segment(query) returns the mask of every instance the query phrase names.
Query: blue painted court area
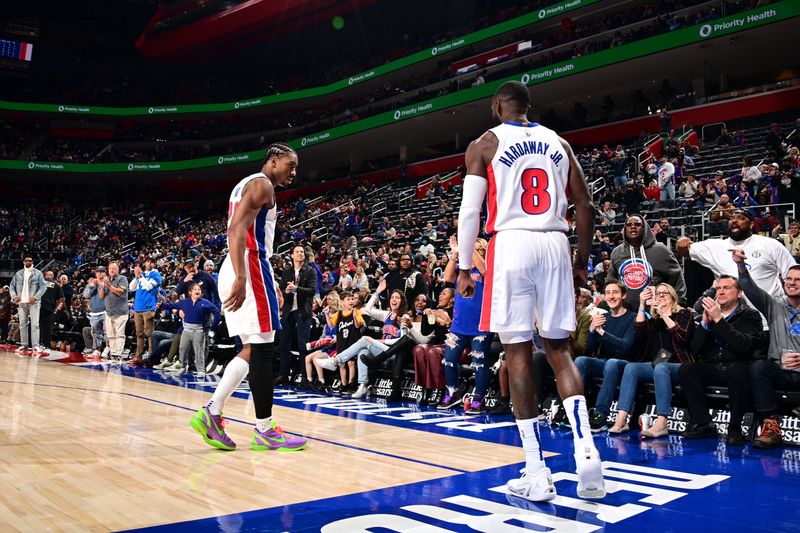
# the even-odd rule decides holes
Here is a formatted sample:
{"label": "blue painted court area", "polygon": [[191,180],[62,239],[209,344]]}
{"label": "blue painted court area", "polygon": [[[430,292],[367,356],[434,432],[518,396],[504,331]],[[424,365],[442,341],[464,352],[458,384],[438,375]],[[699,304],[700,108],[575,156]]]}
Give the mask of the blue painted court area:
{"label": "blue painted court area", "polygon": [[[505,480],[516,476],[523,463],[465,473],[457,473],[438,479],[345,496],[155,527],[147,530],[196,531],[384,532],[507,531],[635,532],[688,531],[800,531],[800,449],[793,447],[768,451],[726,445],[723,440],[686,440],[676,435],[650,441],[641,439],[637,430],[623,436],[596,435],[595,440],[604,462],[608,495],[598,503],[577,499],[571,432],[542,425],[543,449],[560,454],[548,459],[560,496],[549,504],[535,504],[504,493]],[[276,404],[299,409],[318,409],[327,413],[404,427],[411,431],[447,433],[468,439],[514,444],[519,438],[511,416],[495,418],[459,416],[454,412],[425,415],[434,410],[408,405],[387,405],[382,401],[352,401],[342,398],[298,394],[289,389],[277,389]],[[169,382],[153,371],[121,369],[123,373],[148,380]],[[213,377],[203,384],[190,377],[171,381],[176,386],[213,387]],[[459,417],[461,426],[445,419]],[[295,490],[303,490],[300,479]]]}
{"label": "blue painted court area", "polygon": [[155,531],[290,531],[294,532],[415,531],[615,531],[797,531],[800,497],[797,490],[799,453],[795,450],[754,453],[748,447],[735,449],[709,441],[689,444],[676,436],[655,444],[641,445],[637,434],[626,438],[597,437],[596,441],[605,460],[616,464],[607,467],[608,490],[617,490],[596,504],[576,499],[569,439],[559,438],[545,440],[564,453],[548,461],[555,474],[559,497],[553,504],[535,504],[501,492],[505,480],[515,475],[520,465],[451,476],[446,478],[296,505],[150,528]]}

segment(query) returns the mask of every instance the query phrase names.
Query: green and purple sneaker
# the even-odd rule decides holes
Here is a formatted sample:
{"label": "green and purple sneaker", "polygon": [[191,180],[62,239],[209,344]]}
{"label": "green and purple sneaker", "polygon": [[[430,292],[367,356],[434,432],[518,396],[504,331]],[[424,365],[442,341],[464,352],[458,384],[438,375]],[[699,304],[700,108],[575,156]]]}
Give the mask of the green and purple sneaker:
{"label": "green and purple sneaker", "polygon": [[221,415],[212,415],[207,406],[203,406],[190,420],[190,426],[199,433],[205,442],[211,446],[222,450],[231,451],[236,449],[236,443],[225,433],[224,426],[225,422]]}
{"label": "green and purple sneaker", "polygon": [[251,449],[261,451],[277,450],[278,451],[299,451],[305,449],[308,444],[308,439],[301,437],[296,437],[289,435],[273,421],[270,427],[267,431],[262,433],[256,428],[253,429],[251,440]]}

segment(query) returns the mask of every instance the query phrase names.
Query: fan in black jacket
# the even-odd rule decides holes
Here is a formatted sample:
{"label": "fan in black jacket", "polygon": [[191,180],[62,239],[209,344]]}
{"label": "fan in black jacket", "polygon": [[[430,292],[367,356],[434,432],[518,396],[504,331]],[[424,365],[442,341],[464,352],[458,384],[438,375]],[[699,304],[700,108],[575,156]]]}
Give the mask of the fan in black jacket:
{"label": "fan in black jacket", "polygon": [[[280,290],[283,294],[283,304],[281,310],[281,330],[279,347],[280,359],[280,369],[279,374],[275,379],[274,384],[279,385],[289,382],[290,369],[294,369],[295,373],[300,372],[300,365],[305,359],[311,329],[312,309],[313,298],[316,291],[316,271],[306,263],[304,247],[300,245],[296,245],[291,252],[292,264],[283,271],[279,282]],[[291,349],[295,340],[300,357],[293,362]]]}
{"label": "fan in black jacket", "polygon": [[753,404],[749,367],[754,358],[754,354],[764,347],[765,337],[759,312],[751,308],[743,301],[741,287],[737,279],[723,274],[719,280],[715,299],[703,298],[703,315],[692,340],[691,351],[697,356],[697,362],[682,365],[679,369],[681,386],[688,403],[692,423],[692,427],[683,434],[687,438],[717,438],[717,431],[709,413],[704,386],[709,385],[726,385],[728,389],[731,414],[727,440],[729,444],[739,445],[744,443],[741,428],[742,416]]}

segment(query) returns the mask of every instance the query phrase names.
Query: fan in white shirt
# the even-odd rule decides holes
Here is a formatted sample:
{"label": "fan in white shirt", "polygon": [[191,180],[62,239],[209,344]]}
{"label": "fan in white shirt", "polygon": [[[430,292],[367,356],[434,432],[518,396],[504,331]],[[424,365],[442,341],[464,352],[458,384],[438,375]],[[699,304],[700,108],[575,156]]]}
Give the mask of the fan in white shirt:
{"label": "fan in white shirt", "polygon": [[749,258],[747,263],[751,277],[760,288],[776,298],[783,297],[783,289],[781,279],[796,262],[786,248],[778,240],[752,234],[753,216],[749,211],[742,209],[735,209],[729,221],[730,238],[724,239],[709,239],[696,243],[685,237],[678,240],[676,246],[677,255],[688,257],[711,270],[718,279],[720,275],[727,274],[738,278],[737,266],[731,259],[731,249],[743,249]]}

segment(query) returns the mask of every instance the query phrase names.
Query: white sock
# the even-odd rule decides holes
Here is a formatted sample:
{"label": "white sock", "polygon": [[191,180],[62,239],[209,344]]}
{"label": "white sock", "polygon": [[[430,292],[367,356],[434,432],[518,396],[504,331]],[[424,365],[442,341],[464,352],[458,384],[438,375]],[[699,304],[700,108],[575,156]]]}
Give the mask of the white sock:
{"label": "white sock", "polygon": [[447,386],[448,394],[452,395],[451,396],[456,392],[457,388],[458,387],[452,386]]}
{"label": "white sock", "polygon": [[256,427],[259,432],[263,433],[269,430],[273,420],[272,416],[265,419],[257,419]]}
{"label": "white sock", "polygon": [[216,389],[207,405],[209,412],[213,415],[217,416],[221,414],[224,404],[249,373],[249,363],[242,358],[236,357],[227,365],[224,374],[220,380]]}
{"label": "white sock", "polygon": [[588,416],[588,412],[584,395],[574,395],[563,400],[563,405],[572,428],[574,442],[576,447],[582,442],[587,442],[594,446]]}
{"label": "white sock", "polygon": [[544,460],[540,444],[540,437],[537,419],[520,419],[516,420],[526,458],[526,467],[528,475],[533,475],[545,466]]}

